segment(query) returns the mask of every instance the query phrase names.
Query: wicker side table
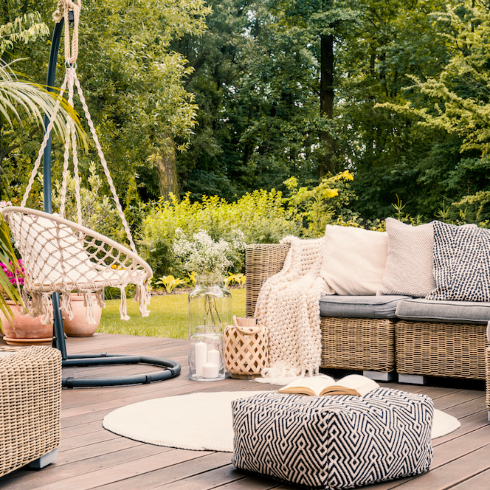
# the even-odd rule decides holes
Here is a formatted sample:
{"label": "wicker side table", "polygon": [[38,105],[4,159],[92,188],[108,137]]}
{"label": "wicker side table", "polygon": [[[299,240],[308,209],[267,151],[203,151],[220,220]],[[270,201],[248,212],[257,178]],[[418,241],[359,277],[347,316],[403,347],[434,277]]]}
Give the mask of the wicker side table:
{"label": "wicker side table", "polygon": [[0,357],[0,477],[34,461],[33,467],[41,468],[56,458],[56,450],[60,442],[61,386],[61,355],[59,351],[50,347],[37,346],[24,349],[9,355]]}

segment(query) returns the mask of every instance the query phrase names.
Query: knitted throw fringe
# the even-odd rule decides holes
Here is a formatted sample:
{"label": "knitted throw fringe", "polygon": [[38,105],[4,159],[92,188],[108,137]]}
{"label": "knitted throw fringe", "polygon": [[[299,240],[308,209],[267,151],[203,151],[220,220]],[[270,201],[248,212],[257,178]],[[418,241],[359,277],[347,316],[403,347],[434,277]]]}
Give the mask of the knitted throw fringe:
{"label": "knitted throw fringe", "polygon": [[262,371],[263,378],[285,378],[299,376],[313,376],[319,374],[321,359],[321,338],[319,301],[322,294],[333,294],[320,275],[324,248],[325,238],[304,240],[289,235],[280,242],[291,244],[282,270],[267,280],[261,289],[257,302],[255,314],[261,324],[265,324],[269,330],[269,356],[270,366]]}

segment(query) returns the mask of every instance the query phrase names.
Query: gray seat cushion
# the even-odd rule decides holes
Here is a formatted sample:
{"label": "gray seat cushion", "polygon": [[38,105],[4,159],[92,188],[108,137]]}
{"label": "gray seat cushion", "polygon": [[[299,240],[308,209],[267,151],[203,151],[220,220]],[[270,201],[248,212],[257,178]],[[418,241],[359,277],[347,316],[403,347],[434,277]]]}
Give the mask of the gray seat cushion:
{"label": "gray seat cushion", "polygon": [[399,302],[396,311],[396,316],[401,319],[412,321],[443,322],[475,324],[487,324],[490,319],[490,303],[478,302],[458,301],[429,300],[422,298],[415,299],[406,299]]}
{"label": "gray seat cushion", "polygon": [[401,300],[410,298],[406,296],[395,296],[391,295],[381,296],[353,296],[325,295],[320,298],[320,317],[362,318],[369,318],[390,319],[395,318],[395,313],[397,305]]}

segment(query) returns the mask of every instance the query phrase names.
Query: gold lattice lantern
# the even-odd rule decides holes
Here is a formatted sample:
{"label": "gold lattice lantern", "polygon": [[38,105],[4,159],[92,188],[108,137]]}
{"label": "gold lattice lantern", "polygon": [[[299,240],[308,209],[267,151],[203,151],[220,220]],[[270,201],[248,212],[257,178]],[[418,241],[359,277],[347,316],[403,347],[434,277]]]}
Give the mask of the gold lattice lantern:
{"label": "gold lattice lantern", "polygon": [[266,327],[257,325],[255,318],[239,318],[233,317],[234,324],[226,327],[223,336],[223,346],[226,370],[230,373],[233,378],[245,379],[260,376],[262,369],[268,366],[268,332]]}

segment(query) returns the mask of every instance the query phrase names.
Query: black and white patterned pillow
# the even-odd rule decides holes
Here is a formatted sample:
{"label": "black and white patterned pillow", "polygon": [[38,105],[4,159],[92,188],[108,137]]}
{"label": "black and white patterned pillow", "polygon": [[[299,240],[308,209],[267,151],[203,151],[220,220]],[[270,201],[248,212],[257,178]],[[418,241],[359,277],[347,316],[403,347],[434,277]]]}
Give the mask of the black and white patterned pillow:
{"label": "black and white patterned pillow", "polygon": [[457,226],[434,221],[433,271],[436,287],[426,298],[432,300],[445,300],[490,302],[490,230],[465,226]]}

